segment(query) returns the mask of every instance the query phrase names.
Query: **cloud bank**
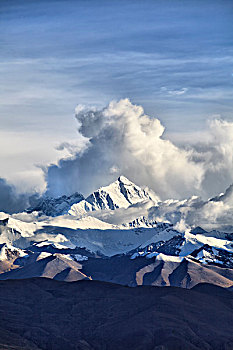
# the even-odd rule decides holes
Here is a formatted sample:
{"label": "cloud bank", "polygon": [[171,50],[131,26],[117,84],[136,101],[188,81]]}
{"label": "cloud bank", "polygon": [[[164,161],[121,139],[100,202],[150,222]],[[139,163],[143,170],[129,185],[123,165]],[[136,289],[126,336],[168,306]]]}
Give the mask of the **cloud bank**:
{"label": "cloud bank", "polygon": [[17,194],[13,186],[9,184],[8,184],[6,180],[2,178],[0,178],[0,212],[3,211],[11,214],[12,213],[20,212],[24,210],[28,205],[29,201],[28,200],[28,196],[25,194]]}
{"label": "cloud bank", "polygon": [[177,147],[168,140],[163,139],[164,128],[158,119],[146,115],[142,107],[132,104],[127,98],[117,102],[112,100],[106,108],[98,111],[94,108],[86,109],[79,106],[76,110],[76,117],[81,135],[89,140],[84,150],[75,154],[69,159],[61,159],[58,165],[51,165],[47,170],[46,178],[47,182],[47,193],[54,195],[67,194],[78,191],[88,194],[96,188],[115,180],[117,176],[122,174],[139,184],[145,184],[154,190],[163,198],[174,197],[184,197],[199,190],[204,174],[204,170],[202,164],[193,160],[196,151],[182,149]]}
{"label": "cloud bank", "polygon": [[[175,200],[167,200],[160,203],[158,207],[153,207],[149,208],[148,215],[149,219],[159,222],[168,222],[174,225],[177,230],[181,231],[185,231],[191,228],[200,226],[208,231],[211,230],[220,230],[220,231],[232,233],[233,227],[232,212],[233,214],[233,185],[230,185],[224,193],[205,201],[203,201],[200,197],[196,196],[181,201]],[[217,238],[224,238],[221,232],[216,231],[215,234]]]}
{"label": "cloud bank", "polygon": [[228,121],[216,118],[209,122],[209,126],[208,135],[209,142],[200,144],[195,146],[196,150],[196,160],[203,163],[204,171],[204,175],[203,180],[201,186],[203,190],[208,196],[212,196],[220,193],[225,191],[226,188],[233,183],[233,123]]}
{"label": "cloud bank", "polygon": [[186,198],[193,195],[201,195],[205,198],[211,197],[225,190],[233,181],[233,123],[217,118],[212,119],[209,123],[205,142],[197,143],[192,140],[184,147],[178,146],[163,137],[164,128],[158,119],[145,114],[142,107],[131,103],[127,98],[119,101],[112,101],[104,109],[88,108],[77,106],[76,113],[79,135],[83,136],[85,146],[81,150],[75,151],[75,147],[71,145],[70,150],[74,150],[69,158],[63,158],[55,165],[50,165],[46,170],[47,193],[54,196],[65,194],[70,194],[76,191],[82,192],[86,195],[99,187],[114,181],[118,175],[124,175],[139,185],[146,185],[153,189],[162,199],[173,198]]}

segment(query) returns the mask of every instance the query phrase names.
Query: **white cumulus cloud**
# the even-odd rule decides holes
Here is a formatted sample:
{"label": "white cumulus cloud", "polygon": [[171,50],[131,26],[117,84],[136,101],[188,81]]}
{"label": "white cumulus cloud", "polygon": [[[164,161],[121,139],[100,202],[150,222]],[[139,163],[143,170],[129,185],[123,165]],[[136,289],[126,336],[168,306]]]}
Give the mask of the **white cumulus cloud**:
{"label": "white cumulus cloud", "polygon": [[164,128],[158,119],[146,115],[142,107],[132,104],[127,98],[117,102],[112,100],[106,108],[101,110],[80,108],[76,108],[76,116],[79,126],[79,131],[82,136],[89,139],[88,145],[84,152],[78,152],[70,159],[62,159],[59,164],[50,166],[47,173],[48,192],[57,195],[63,192],[71,192],[75,190],[87,193],[102,185],[115,180],[117,174],[122,174],[139,184],[146,184],[158,193],[162,198],[175,197],[182,197],[199,190],[203,178],[204,172],[202,163],[193,161],[194,154],[192,150],[180,149],[168,140],[163,139]]}

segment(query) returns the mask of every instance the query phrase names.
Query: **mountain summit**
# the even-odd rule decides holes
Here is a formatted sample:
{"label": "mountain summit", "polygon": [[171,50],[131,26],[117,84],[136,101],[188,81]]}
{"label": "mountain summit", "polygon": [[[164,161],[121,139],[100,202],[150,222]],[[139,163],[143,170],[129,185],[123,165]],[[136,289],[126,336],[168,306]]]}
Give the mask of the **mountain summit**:
{"label": "mountain summit", "polygon": [[156,205],[160,198],[152,191],[147,188],[144,189],[135,184],[125,177],[121,175],[116,181],[107,186],[102,187],[90,194],[87,198],[72,206],[68,214],[75,215],[82,215],[86,212],[96,210],[104,210],[102,209],[113,210],[119,208],[127,208],[131,205],[139,203],[145,201],[153,201]]}

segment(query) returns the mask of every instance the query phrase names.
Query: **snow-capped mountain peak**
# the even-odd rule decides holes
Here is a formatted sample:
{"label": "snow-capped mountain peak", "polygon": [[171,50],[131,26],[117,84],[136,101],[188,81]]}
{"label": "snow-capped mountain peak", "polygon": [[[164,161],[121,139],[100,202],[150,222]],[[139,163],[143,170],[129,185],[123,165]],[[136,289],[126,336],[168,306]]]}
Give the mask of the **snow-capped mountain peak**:
{"label": "snow-capped mountain peak", "polygon": [[157,204],[159,197],[152,191],[146,188],[144,189],[136,185],[125,177],[121,175],[116,181],[107,186],[102,187],[95,191],[91,194],[84,200],[72,206],[68,214],[75,215],[79,215],[89,211],[108,209],[113,210],[119,208],[127,208],[131,205],[150,200]]}
{"label": "snow-capped mountain peak", "polygon": [[132,182],[124,176],[122,175],[120,176],[119,176],[117,181],[122,183],[126,185],[134,185],[133,182]]}
{"label": "snow-capped mountain peak", "polygon": [[116,181],[107,186],[103,187],[94,192],[85,199],[90,203],[93,204],[96,209],[106,209],[125,208],[132,204],[135,204],[147,200],[154,200],[158,201],[158,196],[156,199],[154,194],[150,194],[148,190],[145,190],[136,185],[125,177],[121,175]]}

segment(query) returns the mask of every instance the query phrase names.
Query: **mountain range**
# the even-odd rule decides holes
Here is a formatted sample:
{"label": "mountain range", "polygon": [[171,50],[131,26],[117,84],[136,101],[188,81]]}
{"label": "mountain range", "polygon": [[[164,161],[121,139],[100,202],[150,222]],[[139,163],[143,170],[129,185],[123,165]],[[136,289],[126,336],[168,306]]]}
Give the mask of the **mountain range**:
{"label": "mountain range", "polygon": [[[229,213],[231,208],[229,203],[233,203],[231,186],[225,193],[205,201],[197,197],[181,200],[169,200],[163,201],[151,190],[138,186],[121,175],[116,181],[109,185],[98,189],[85,198],[82,194],[76,193],[72,195],[55,198],[43,196],[24,212],[15,214],[0,213],[0,280],[45,277],[61,281],[96,280],[117,283],[130,286],[146,285],[157,286],[174,286],[191,288],[201,282],[214,284],[230,289],[233,285],[233,229],[228,225],[225,231],[208,224],[208,215],[225,205]],[[215,223],[219,221],[217,216]]]}

